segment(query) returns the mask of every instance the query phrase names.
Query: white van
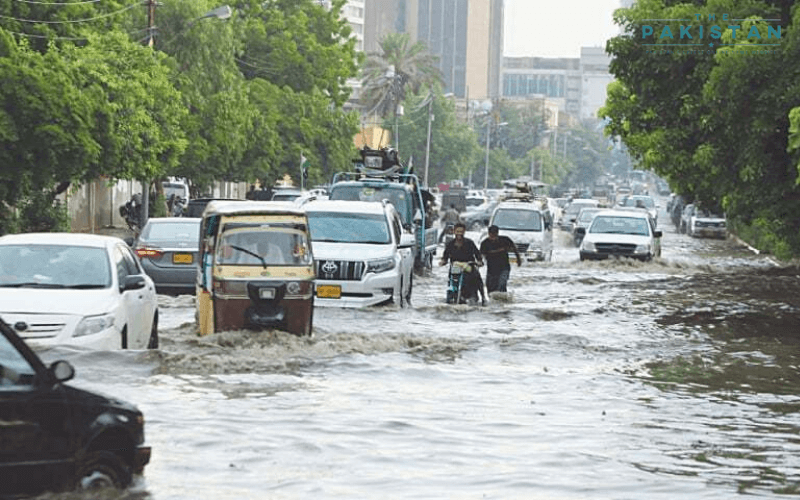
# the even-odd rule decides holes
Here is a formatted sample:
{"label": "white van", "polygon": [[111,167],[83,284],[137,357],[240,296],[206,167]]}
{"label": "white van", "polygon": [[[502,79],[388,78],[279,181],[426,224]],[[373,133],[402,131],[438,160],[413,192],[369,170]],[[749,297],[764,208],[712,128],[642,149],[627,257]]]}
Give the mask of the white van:
{"label": "white van", "polygon": [[552,227],[552,217],[549,211],[539,202],[516,201],[503,201],[496,207],[489,224],[498,226],[500,235],[509,237],[515,244],[525,262],[542,261],[550,261],[552,257],[553,246]]}

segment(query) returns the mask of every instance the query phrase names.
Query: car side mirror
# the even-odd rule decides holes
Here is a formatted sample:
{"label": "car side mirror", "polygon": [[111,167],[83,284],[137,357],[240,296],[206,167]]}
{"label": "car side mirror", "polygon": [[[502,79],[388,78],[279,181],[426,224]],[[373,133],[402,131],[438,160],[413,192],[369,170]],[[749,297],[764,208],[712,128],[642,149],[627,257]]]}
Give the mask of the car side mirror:
{"label": "car side mirror", "polygon": [[654,232],[654,237],[657,238],[661,238],[663,233],[659,230],[655,231]]}
{"label": "car side mirror", "polygon": [[120,291],[123,292],[132,290],[136,290],[144,288],[146,284],[144,277],[140,275],[130,275],[125,277],[123,281],[120,285]]}
{"label": "car side mirror", "polygon": [[134,245],[134,238],[131,236],[124,238],[125,243],[130,247],[133,247]]}
{"label": "car side mirror", "polygon": [[62,360],[58,360],[51,364],[48,370],[52,381],[58,382],[65,382],[72,379],[75,374],[75,369],[69,362]]}
{"label": "car side mirror", "polygon": [[402,233],[399,244],[399,248],[411,248],[416,244],[416,240],[415,235],[407,233]]}

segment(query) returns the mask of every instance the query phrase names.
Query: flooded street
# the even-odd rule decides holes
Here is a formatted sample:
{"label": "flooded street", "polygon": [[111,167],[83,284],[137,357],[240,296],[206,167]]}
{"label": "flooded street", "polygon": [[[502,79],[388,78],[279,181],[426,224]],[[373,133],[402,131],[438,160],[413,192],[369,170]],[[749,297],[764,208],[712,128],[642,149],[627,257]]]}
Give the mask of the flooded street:
{"label": "flooded street", "polygon": [[66,358],[77,367],[76,385],[135,402],[146,416],[145,432],[154,454],[142,480],[124,494],[124,498],[173,499],[481,498],[560,499],[728,499],[738,494],[782,498],[800,491],[800,269],[780,266],[732,240],[693,239],[676,233],[662,208],[663,256],[655,262],[582,262],[566,234],[557,230],[553,262],[512,269],[508,296],[497,297],[486,307],[445,305],[446,267],[436,268],[432,277],[415,279],[412,308],[316,309],[313,340],[276,332],[231,332],[200,338],[195,335],[193,296],[160,297],[161,349],[155,351],[79,352],[59,349],[41,353],[45,359]]}

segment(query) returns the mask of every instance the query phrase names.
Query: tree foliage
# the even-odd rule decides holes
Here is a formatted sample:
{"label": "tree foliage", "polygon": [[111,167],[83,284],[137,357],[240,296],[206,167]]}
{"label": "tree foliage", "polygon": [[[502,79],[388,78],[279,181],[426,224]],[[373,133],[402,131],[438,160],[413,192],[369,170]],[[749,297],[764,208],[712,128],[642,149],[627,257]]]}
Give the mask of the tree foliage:
{"label": "tree foliage", "polygon": [[[722,207],[735,223],[766,228],[787,248],[800,253],[800,220],[796,216],[800,208],[798,165],[800,158],[796,131],[800,129],[800,98],[797,61],[800,48],[795,28],[798,12],[789,1],[731,0],[685,3],[656,0],[640,0],[632,8],[618,10],[615,17],[627,33],[609,41],[607,49],[614,57],[610,69],[618,81],[609,87],[607,106],[600,112],[610,118],[609,132],[622,137],[630,151],[643,167],[653,170],[669,180],[674,190],[703,204]],[[694,26],[703,25],[707,32],[714,25],[722,25],[721,39],[707,38],[702,51],[678,50],[664,46],[664,52],[649,53],[640,36],[646,19],[691,19]],[[767,23],[764,19],[780,19],[782,36],[776,46],[767,46]],[[754,29],[762,33],[762,38],[746,37]],[[721,22],[722,12],[738,22]],[[736,39],[730,25],[741,25]],[[657,42],[661,44],[676,41],[660,37]]]}

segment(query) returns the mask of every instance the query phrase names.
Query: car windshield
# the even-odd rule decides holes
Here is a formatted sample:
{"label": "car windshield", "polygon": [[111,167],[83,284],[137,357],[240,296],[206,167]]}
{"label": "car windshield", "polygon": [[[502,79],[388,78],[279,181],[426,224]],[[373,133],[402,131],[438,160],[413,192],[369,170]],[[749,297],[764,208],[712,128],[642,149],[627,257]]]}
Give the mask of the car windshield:
{"label": "car windshield", "polygon": [[391,243],[390,230],[386,217],[382,214],[344,213],[318,212],[307,212],[312,241],[330,242],[378,244],[387,244]]}
{"label": "car windshield", "polygon": [[701,218],[716,218],[720,219],[724,218],[723,216],[711,211],[706,210],[702,209],[698,209],[696,213],[696,217]]}
{"label": "car windshield", "polygon": [[296,266],[311,263],[311,253],[305,234],[301,231],[285,228],[271,228],[262,226],[224,228],[216,254],[216,260],[218,264],[238,265],[282,266]]}
{"label": "car windshield", "polygon": [[499,229],[530,231],[542,231],[542,220],[539,212],[533,210],[515,209],[501,209],[496,212],[493,220],[493,224],[498,226]]}
{"label": "car windshield", "polygon": [[594,216],[600,210],[584,209],[579,213],[578,221],[585,224],[591,221]]}
{"label": "car windshield", "polygon": [[589,229],[589,233],[640,235],[645,236],[649,236],[649,225],[647,220],[642,218],[636,217],[608,216],[596,216]]}
{"label": "car windshield", "polygon": [[28,361],[23,357],[12,343],[7,339],[5,335],[0,334],[0,391],[12,389],[18,389],[22,385],[32,385],[35,373],[35,371]]}
{"label": "car windshield", "polygon": [[329,197],[332,200],[365,201],[379,201],[386,200],[393,204],[393,205],[403,220],[404,224],[408,224],[413,221],[405,219],[411,215],[408,212],[408,199],[405,189],[396,187],[368,186],[334,186]]}
{"label": "car windshield", "polygon": [[586,203],[572,203],[566,207],[564,214],[576,215],[584,208],[594,206]]}
{"label": "car windshield", "polygon": [[271,201],[293,201],[301,196],[301,193],[293,192],[289,192],[285,193],[277,192],[272,196]]}
{"label": "car windshield", "polygon": [[630,197],[626,198],[624,206],[629,207],[635,207],[643,204],[645,208],[651,209],[655,207],[655,203],[653,199],[648,197]]}
{"label": "car windshield", "polygon": [[141,239],[150,242],[192,242],[197,243],[199,236],[199,230],[200,220],[195,221],[183,221],[164,223],[151,223],[146,226],[142,233]]}
{"label": "car windshield", "polygon": [[81,246],[31,244],[26,245],[0,245],[0,287],[39,288],[106,288],[111,286],[111,273],[108,255],[104,248],[89,247]]}

